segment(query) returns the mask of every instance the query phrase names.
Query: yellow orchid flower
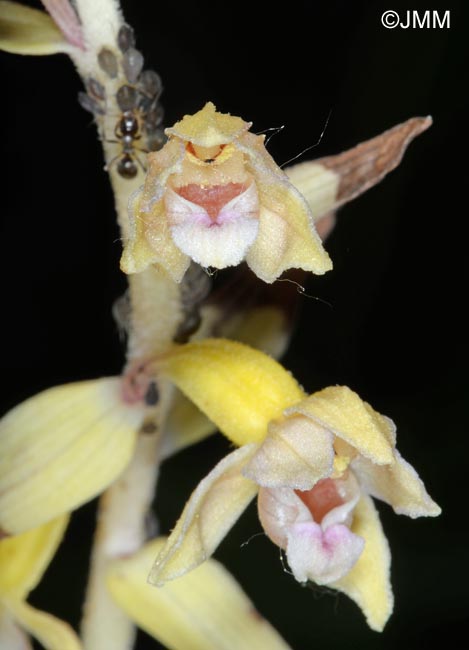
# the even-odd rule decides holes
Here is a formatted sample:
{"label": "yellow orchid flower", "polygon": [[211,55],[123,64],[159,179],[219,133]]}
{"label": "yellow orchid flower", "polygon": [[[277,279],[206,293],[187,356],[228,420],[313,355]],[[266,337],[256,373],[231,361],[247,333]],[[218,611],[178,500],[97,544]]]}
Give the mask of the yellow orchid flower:
{"label": "yellow orchid flower", "polygon": [[398,513],[414,517],[439,515],[440,509],[429,496],[416,472],[399,454],[396,448],[395,427],[391,420],[375,411],[348,387],[334,386],[307,396],[291,375],[271,358],[242,344],[218,339],[207,339],[176,348],[158,361],[159,370],[170,378],[239,448],[223,459],[198,486],[190,498],[176,526],[156,561],[149,579],[158,586],[187,572],[208,558],[256,494],[261,524],[271,540],[284,550],[294,576],[300,582],[311,581],[343,591],[360,606],[373,630],[382,630],[392,611],[393,599],[389,576],[390,554],[371,496],[386,501]]}
{"label": "yellow orchid flower", "polygon": [[[192,260],[206,267],[224,268],[237,265],[244,260],[259,278],[271,284],[287,268],[298,268],[322,275],[333,266],[321,242],[334,227],[336,210],[374,185],[399,164],[410,141],[431,125],[431,118],[413,118],[346,152],[280,169],[265,148],[264,137],[247,132],[251,125],[240,118],[218,112],[210,101],[197,114],[185,117],[165,132],[170,139],[161,151],[149,153],[148,171],[143,189],[136,190],[130,201],[131,219],[123,224],[126,243],[121,262],[121,269],[128,274],[140,272],[155,264],[164,268],[179,283]],[[71,5],[68,0],[43,0],[49,14],[5,0],[0,0],[0,49],[20,54],[48,54],[63,52],[70,56],[86,79],[89,74],[87,93],[82,93],[80,101],[99,123],[105,112],[101,100],[104,92],[117,93],[128,86],[115,87],[113,80],[117,78],[119,53],[109,45],[119,38],[119,18],[113,3],[81,1]],[[136,151],[123,152],[118,142],[113,149],[109,143],[108,169],[127,179],[136,179],[139,173]],[[161,148],[164,137],[156,122],[152,127],[147,118],[145,125],[148,149]],[[132,67],[131,79],[140,73],[143,60],[131,47],[132,56],[124,55],[123,72]],[[134,114],[129,129],[141,122],[142,115]],[[118,123],[119,141],[125,135]],[[101,69],[96,70],[96,55]],[[104,88],[111,81],[112,88]]]}
{"label": "yellow orchid flower", "polygon": [[237,117],[218,112],[213,103],[209,102],[193,116],[187,115],[165,132],[169,140],[161,150],[148,155],[148,170],[144,186],[134,193],[130,202],[131,232],[121,259],[121,268],[126,273],[141,272],[153,264],[162,265],[175,281],[181,281],[192,260],[205,267],[224,268],[237,265],[244,260],[259,278],[268,283],[274,282],[286,269],[295,268],[322,274],[331,269],[332,264],[313,225],[317,222],[321,237],[325,238],[333,226],[335,210],[379,181],[399,163],[409,142],[431,124],[431,118],[414,118],[342,154],[296,165],[281,171],[263,145],[265,137],[249,133],[250,124]]}
{"label": "yellow orchid flower", "polygon": [[68,515],[63,515],[44,525],[17,536],[0,540],[0,647],[12,650],[31,647],[22,629],[33,636],[48,650],[78,650],[82,647],[77,636],[69,625],[49,614],[33,608],[26,601],[30,592],[37,586],[63,537],[68,521]]}
{"label": "yellow orchid flower", "polygon": [[257,276],[267,282],[272,282],[286,269],[294,267],[322,274],[331,269],[332,265],[315,230],[311,213],[306,201],[267,152],[264,145],[264,137],[247,132],[251,125],[240,118],[218,112],[211,102],[193,116],[187,115],[164,133],[170,138],[161,151],[148,154],[149,168],[143,190],[136,193],[132,201],[133,233],[124,251],[121,266],[125,273],[140,272],[155,262],[164,266],[174,280],[180,282],[192,259],[205,267],[224,268],[237,265],[244,259]]}

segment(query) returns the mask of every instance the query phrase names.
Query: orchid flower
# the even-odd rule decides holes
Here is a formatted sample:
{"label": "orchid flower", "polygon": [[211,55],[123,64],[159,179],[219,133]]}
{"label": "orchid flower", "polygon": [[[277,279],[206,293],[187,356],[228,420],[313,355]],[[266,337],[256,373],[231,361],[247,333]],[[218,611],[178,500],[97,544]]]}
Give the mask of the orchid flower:
{"label": "orchid flower", "polygon": [[320,229],[325,236],[334,220],[326,214],[360,192],[364,179],[360,164],[368,158],[368,173],[384,148],[382,140],[386,140],[386,154],[378,169],[368,175],[370,185],[378,181],[396,163],[410,139],[429,124],[428,120],[417,120],[393,131],[354,150],[349,155],[293,167],[282,172],[265,148],[265,137],[249,133],[251,124],[238,117],[218,112],[212,102],[208,102],[196,115],[187,115],[165,132],[169,140],[160,151],[148,154],[149,168],[143,188],[134,193],[130,201],[131,233],[121,260],[121,269],[127,273],[138,273],[154,264],[162,265],[176,282],[180,282],[192,260],[204,267],[224,268],[237,265],[244,260],[255,274],[265,282],[272,283],[288,268],[298,268],[321,275],[333,267],[315,228],[314,221],[324,218],[328,224]]}
{"label": "orchid flower", "polygon": [[169,377],[239,447],[222,460],[195,489],[170,537],[156,560],[150,580],[158,586],[187,572],[209,557],[256,494],[261,525],[269,538],[283,549],[295,579],[301,583],[309,581],[334,588],[347,594],[361,607],[371,628],[381,631],[392,611],[393,599],[390,583],[390,552],[371,496],[390,504],[396,513],[412,517],[437,516],[441,510],[432,500],[414,469],[400,455],[396,448],[395,426],[390,419],[377,413],[353,391],[343,386],[330,387],[308,396],[287,371],[270,357],[241,344],[218,339],[206,340],[174,349],[157,361],[159,371]]}
{"label": "orchid flower", "polygon": [[141,271],[154,262],[163,265],[176,281],[180,281],[188,267],[191,259],[205,267],[224,268],[237,265],[244,259],[259,278],[271,283],[286,269],[294,267],[322,274],[333,266],[315,230],[308,204],[267,152],[264,145],[265,136],[257,136],[247,132],[251,125],[240,118],[217,112],[215,106],[210,102],[194,116],[187,115],[166,132],[169,139],[163,149],[148,156],[149,169],[143,190],[133,195],[133,231],[123,255],[122,268],[126,273]]}
{"label": "orchid flower", "polygon": [[[129,275],[162,267],[176,283],[181,281],[192,260],[204,267],[225,268],[245,261],[259,278],[270,284],[289,268],[299,268],[321,275],[333,267],[321,242],[334,227],[336,210],[380,181],[399,164],[409,142],[431,125],[431,117],[413,118],[341,154],[304,162],[281,169],[266,150],[263,136],[250,133],[251,124],[238,117],[218,112],[210,101],[196,115],[186,115],[165,133],[168,141],[159,152],[166,138],[161,129],[162,111],[158,101],[162,86],[158,75],[153,70],[143,70],[143,56],[134,46],[132,30],[124,22],[116,0],[79,0],[72,6],[68,0],[43,0],[49,14],[6,0],[0,0],[0,49],[15,53],[38,55],[64,53],[70,56],[86,83],[87,93],[80,93],[80,104],[92,113],[101,134],[118,132],[117,140],[102,139],[107,163],[115,189],[119,191],[119,219],[125,245],[120,268]],[[144,165],[137,147],[122,153],[126,133],[133,142],[134,128],[149,154]],[[153,108],[134,115],[135,101],[149,100]],[[128,128],[114,117],[123,111],[132,113]],[[123,216],[130,195],[129,218]],[[143,180],[146,163],[149,171]]]}

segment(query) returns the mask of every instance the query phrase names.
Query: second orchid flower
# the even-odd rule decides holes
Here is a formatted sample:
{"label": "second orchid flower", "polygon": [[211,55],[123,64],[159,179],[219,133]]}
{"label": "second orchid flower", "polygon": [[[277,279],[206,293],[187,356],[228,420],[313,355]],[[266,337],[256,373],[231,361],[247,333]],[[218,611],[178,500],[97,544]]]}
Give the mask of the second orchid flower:
{"label": "second orchid flower", "polygon": [[156,561],[150,580],[158,585],[184,574],[208,558],[257,493],[260,521],[268,537],[284,551],[294,576],[300,582],[311,581],[343,591],[360,606],[373,630],[381,630],[392,612],[393,598],[390,583],[390,552],[371,496],[390,504],[397,513],[414,517],[439,515],[440,509],[429,496],[416,472],[400,455],[396,448],[395,426],[390,419],[379,414],[348,387],[334,386],[307,396],[291,375],[273,359],[244,345],[219,339],[206,340],[176,348],[159,361],[159,368],[208,415],[239,448],[223,459],[198,486],[190,498],[176,526]]}

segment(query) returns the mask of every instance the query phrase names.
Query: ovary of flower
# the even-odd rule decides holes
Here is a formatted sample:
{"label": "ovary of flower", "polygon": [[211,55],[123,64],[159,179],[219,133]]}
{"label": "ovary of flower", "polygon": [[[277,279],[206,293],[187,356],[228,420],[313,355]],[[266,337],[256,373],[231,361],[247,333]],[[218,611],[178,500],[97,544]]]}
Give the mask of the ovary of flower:
{"label": "ovary of flower", "polygon": [[144,187],[131,198],[132,234],[125,247],[121,263],[122,270],[127,273],[140,272],[152,264],[159,264],[177,281],[181,280],[190,263],[191,259],[205,267],[224,268],[237,265],[244,260],[257,275],[266,282],[273,282],[284,270],[295,267],[323,275],[332,265],[315,230],[311,213],[307,203],[264,148],[264,137],[247,132],[251,125],[240,118],[217,112],[213,103],[207,103],[204,108],[193,116],[186,116],[165,132],[169,139],[163,149],[148,155],[149,168]]}
{"label": "ovary of flower", "polygon": [[390,551],[371,497],[386,501],[398,513],[413,517],[438,515],[441,511],[429,496],[416,472],[399,454],[396,448],[395,428],[391,420],[379,414],[347,387],[335,386],[307,396],[280,365],[259,352],[228,341],[208,340],[179,348],[172,358],[162,361],[162,369],[220,428],[239,448],[224,458],[199,485],[190,498],[165,547],[157,559],[150,580],[158,585],[183,574],[208,558],[257,493],[260,522],[272,541],[285,550],[287,559],[294,576],[299,582],[311,581],[343,591],[360,606],[373,630],[381,630],[392,612],[393,599],[389,576]]}

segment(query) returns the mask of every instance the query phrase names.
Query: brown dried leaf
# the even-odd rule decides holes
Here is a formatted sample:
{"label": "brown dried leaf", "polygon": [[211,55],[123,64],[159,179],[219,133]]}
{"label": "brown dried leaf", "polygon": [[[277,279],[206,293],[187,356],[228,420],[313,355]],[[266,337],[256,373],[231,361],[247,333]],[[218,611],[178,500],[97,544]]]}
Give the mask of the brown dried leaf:
{"label": "brown dried leaf", "polygon": [[398,166],[410,142],[432,125],[432,118],[429,116],[412,118],[388,130],[376,137],[364,142],[349,150],[338,155],[325,157],[317,160],[315,162],[338,174],[340,178],[336,202],[334,209],[355,198],[379,182],[391,171]]}

